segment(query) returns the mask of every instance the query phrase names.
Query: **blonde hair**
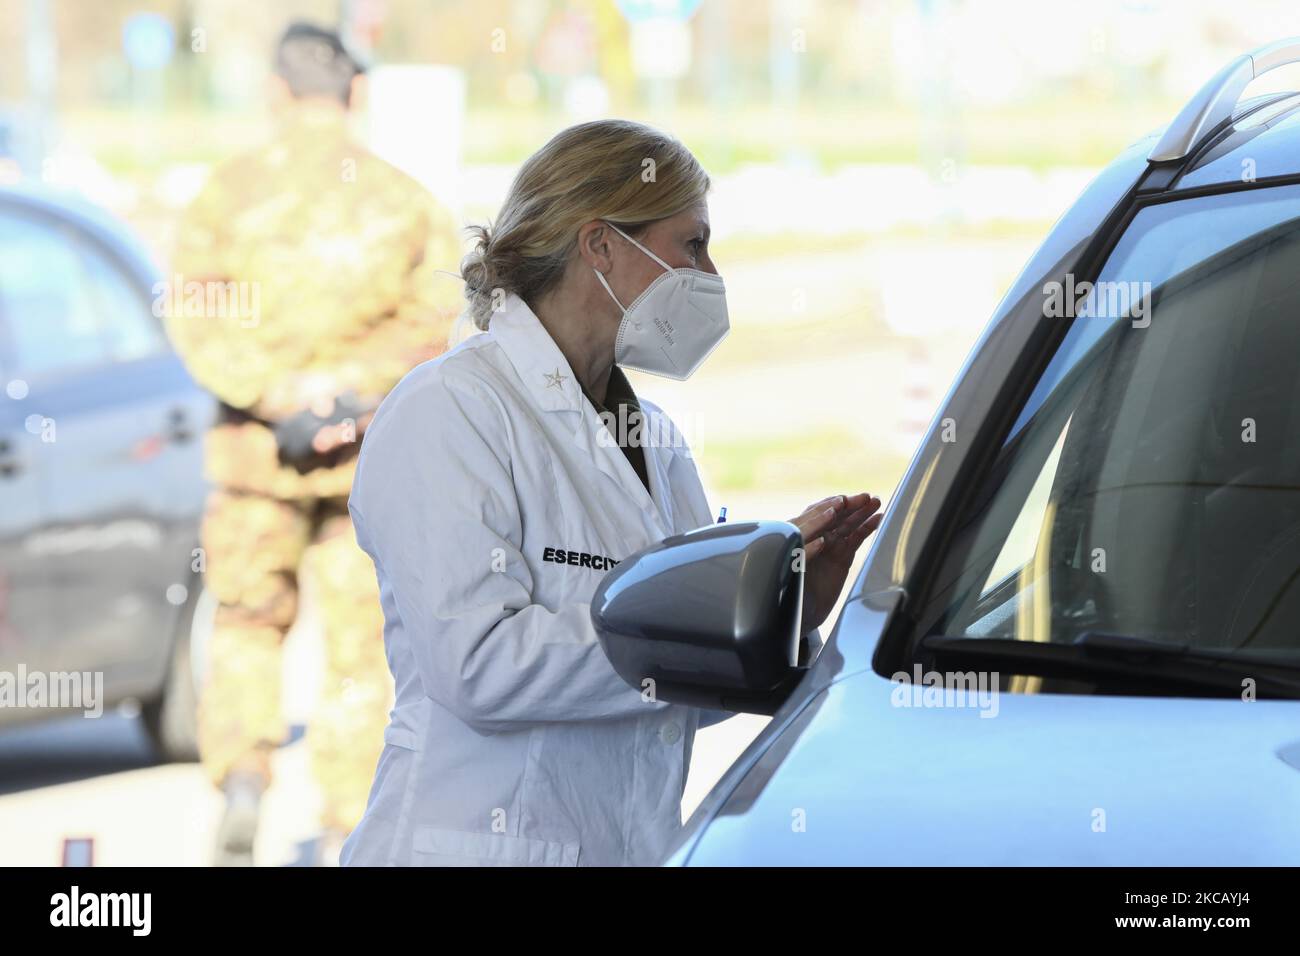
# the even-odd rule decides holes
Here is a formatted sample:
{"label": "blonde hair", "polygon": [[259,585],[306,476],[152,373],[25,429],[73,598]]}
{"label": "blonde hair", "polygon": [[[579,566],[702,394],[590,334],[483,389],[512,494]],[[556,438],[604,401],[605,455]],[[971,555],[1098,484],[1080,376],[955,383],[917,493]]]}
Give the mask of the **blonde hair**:
{"label": "blonde hair", "polygon": [[711,181],[691,152],[675,138],[642,124],[623,120],[600,120],[572,126],[558,134],[523,164],[512,184],[495,225],[470,227],[475,245],[460,265],[470,317],[479,329],[487,330],[493,310],[509,292],[529,300],[544,293],[560,279],[576,244],[578,227],[594,219],[605,219],[634,234],[656,220],[670,217],[703,201]]}

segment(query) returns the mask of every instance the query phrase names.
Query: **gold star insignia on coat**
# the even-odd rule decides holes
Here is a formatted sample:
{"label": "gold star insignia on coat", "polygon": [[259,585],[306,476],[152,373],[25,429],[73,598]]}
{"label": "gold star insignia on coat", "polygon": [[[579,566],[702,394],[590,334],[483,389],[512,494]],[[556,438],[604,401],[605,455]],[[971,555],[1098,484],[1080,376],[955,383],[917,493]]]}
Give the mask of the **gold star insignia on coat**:
{"label": "gold star insignia on coat", "polygon": [[544,373],[544,377],[547,381],[547,387],[562,387],[562,383],[567,380],[567,376],[560,373],[557,367],[554,373]]}

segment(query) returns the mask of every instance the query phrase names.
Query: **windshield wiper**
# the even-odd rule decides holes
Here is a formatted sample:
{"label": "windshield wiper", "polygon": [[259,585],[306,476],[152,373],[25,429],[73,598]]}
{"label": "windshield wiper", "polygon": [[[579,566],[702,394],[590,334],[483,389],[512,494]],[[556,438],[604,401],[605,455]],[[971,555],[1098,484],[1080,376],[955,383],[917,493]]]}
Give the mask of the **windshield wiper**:
{"label": "windshield wiper", "polygon": [[918,645],[941,656],[946,661],[971,661],[975,666],[1005,663],[1011,673],[1072,679],[1105,678],[1130,684],[1152,682],[1220,689],[1241,696],[1249,679],[1257,690],[1270,696],[1300,699],[1300,663],[1273,657],[1247,656],[1228,651],[1122,635],[1086,632],[1070,643],[1047,643],[1010,639],[933,635],[923,638]]}

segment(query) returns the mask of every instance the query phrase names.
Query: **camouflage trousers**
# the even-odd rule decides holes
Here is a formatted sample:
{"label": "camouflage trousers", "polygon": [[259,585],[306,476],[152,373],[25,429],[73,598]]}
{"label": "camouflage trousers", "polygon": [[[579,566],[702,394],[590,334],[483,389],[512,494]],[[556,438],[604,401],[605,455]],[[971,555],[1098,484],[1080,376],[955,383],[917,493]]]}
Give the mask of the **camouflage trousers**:
{"label": "camouflage trousers", "polygon": [[322,825],[349,832],[361,819],[383,742],[383,732],[393,700],[393,684],[384,653],[382,616],[373,561],[357,546],[344,497],[287,499],[226,487],[211,493],[201,531],[206,563],[206,585],[220,602],[207,656],[207,673],[199,703],[198,727],[200,759],[213,782],[219,786],[230,771],[251,771],[271,781],[270,754],[285,740],[286,728],[281,712],[282,650],[284,639],[298,612],[299,570],[306,570],[318,600],[324,643],[324,679],[319,702],[305,734],[313,770],[322,795]]}

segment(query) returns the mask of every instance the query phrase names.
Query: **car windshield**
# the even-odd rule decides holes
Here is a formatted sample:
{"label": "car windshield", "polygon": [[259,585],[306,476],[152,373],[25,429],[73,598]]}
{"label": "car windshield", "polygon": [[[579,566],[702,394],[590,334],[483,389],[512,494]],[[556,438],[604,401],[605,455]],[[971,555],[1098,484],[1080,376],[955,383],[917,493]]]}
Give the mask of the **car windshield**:
{"label": "car windshield", "polygon": [[1122,635],[1244,655],[1300,661],[1300,186],[1282,186],[1195,197],[1145,207],[1134,217],[1092,288],[1044,288],[1044,303],[1071,327],[1027,403],[960,528],[921,618],[922,634],[1071,644],[1086,634]]}

